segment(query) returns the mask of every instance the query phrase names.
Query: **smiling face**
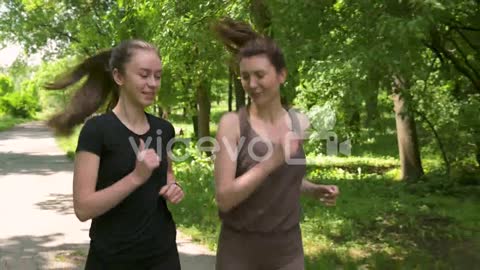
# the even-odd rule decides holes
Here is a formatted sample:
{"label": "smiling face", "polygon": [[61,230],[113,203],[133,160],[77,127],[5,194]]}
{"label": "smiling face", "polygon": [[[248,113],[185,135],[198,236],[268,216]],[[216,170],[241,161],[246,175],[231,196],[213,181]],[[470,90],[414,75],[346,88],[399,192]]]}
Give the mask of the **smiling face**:
{"label": "smiling face", "polygon": [[162,70],[162,63],[159,56],[155,50],[139,49],[132,50],[132,55],[130,59],[123,67],[123,73],[116,69],[113,72],[113,76],[116,82],[121,88],[120,95],[124,95],[130,102],[139,106],[146,107],[150,105],[155,101],[155,97],[160,85]]}
{"label": "smiling face", "polygon": [[240,73],[242,86],[255,104],[260,105],[271,102],[276,99],[280,100],[280,95],[279,88],[281,84],[285,82],[286,76],[286,70],[282,69],[279,73],[272,64],[266,55],[262,54],[248,57],[243,57],[240,61]]}

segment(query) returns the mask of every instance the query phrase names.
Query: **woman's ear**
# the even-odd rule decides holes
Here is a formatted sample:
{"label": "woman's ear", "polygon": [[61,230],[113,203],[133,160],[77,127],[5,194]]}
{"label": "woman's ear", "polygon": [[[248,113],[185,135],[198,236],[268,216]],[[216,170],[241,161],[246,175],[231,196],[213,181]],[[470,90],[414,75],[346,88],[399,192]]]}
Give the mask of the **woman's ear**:
{"label": "woman's ear", "polygon": [[122,86],[124,83],[123,76],[116,67],[112,72],[112,76],[117,85]]}

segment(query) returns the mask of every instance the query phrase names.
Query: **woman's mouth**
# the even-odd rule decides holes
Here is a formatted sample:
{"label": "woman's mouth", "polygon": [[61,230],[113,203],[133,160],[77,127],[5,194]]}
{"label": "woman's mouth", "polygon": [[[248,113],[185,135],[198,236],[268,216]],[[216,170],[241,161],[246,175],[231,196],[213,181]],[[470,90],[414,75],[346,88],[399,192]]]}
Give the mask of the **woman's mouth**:
{"label": "woman's mouth", "polygon": [[251,94],[252,98],[256,98],[262,96],[263,94],[263,92],[258,92],[254,93],[252,92]]}
{"label": "woman's mouth", "polygon": [[142,92],[142,93],[146,98],[150,99],[154,99],[155,97],[155,93],[153,92]]}

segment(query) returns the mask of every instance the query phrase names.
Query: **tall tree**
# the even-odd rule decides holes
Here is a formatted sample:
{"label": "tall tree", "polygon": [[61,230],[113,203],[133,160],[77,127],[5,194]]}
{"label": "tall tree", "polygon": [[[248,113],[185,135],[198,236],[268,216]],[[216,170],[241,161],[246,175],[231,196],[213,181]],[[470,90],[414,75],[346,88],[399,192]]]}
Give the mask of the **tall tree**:
{"label": "tall tree", "polygon": [[410,87],[409,83],[401,76],[394,76],[393,81],[393,92],[392,97],[394,104],[394,108],[398,143],[401,166],[401,178],[408,181],[415,180],[422,176],[424,174],[420,157],[418,141],[415,120],[412,110],[408,108],[408,102],[411,98],[409,93]]}

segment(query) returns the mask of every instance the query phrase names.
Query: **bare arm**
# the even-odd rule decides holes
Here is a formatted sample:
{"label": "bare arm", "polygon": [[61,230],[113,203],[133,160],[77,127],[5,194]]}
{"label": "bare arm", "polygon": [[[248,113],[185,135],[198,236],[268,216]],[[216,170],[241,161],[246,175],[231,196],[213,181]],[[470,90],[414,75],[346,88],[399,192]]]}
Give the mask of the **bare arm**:
{"label": "bare arm", "polygon": [[177,184],[176,177],[175,179],[172,162],[168,154],[167,156],[168,163],[167,174],[167,181],[166,185],[161,188],[159,192],[159,195],[163,196],[165,199],[171,203],[176,204],[183,200],[184,196],[184,194],[183,190],[179,184]]}
{"label": "bare arm", "polygon": [[301,193],[305,195],[313,196],[315,190],[318,186],[318,185],[311,182],[304,178],[305,179],[302,179],[301,189]]}
{"label": "bare arm", "polygon": [[336,198],[340,193],[339,188],[335,185],[325,185],[315,184],[305,179],[302,180],[301,190],[302,194],[307,195],[313,198],[318,199],[328,206],[332,206],[335,205]]}
{"label": "bare arm", "polygon": [[75,158],[74,176],[73,183],[73,194],[74,210],[78,219],[83,222],[103,214],[118,204],[128,196],[133,191],[139,186],[139,181],[135,175],[131,173],[107,188],[97,191],[95,191],[97,180],[97,176],[100,158],[96,155],[92,153],[83,151],[78,153]]}
{"label": "bare arm", "polygon": [[263,161],[259,163],[242,175],[236,178],[235,177],[237,161],[236,162],[239,139],[240,136],[238,116],[234,113],[226,113],[220,121],[217,134],[217,141],[219,148],[216,153],[214,174],[216,186],[216,199],[219,209],[224,212],[229,211],[250,196],[265,179],[278,165],[278,160],[271,158]]}
{"label": "bare arm", "polygon": [[100,160],[99,156],[89,152],[83,151],[78,152],[75,158],[73,186],[73,194],[74,210],[77,217],[80,221],[85,221],[103,214],[117,205],[127,197],[133,191],[147,181],[153,171],[159,164],[160,160],[153,149],[144,150],[144,144],[141,140],[140,151],[141,158],[137,160],[135,169],[129,174],[112,185],[96,192],[97,177]]}
{"label": "bare arm", "polygon": [[176,183],[176,179],[174,174],[172,161],[168,155],[167,156],[168,165],[167,172],[167,184],[171,184]]}

